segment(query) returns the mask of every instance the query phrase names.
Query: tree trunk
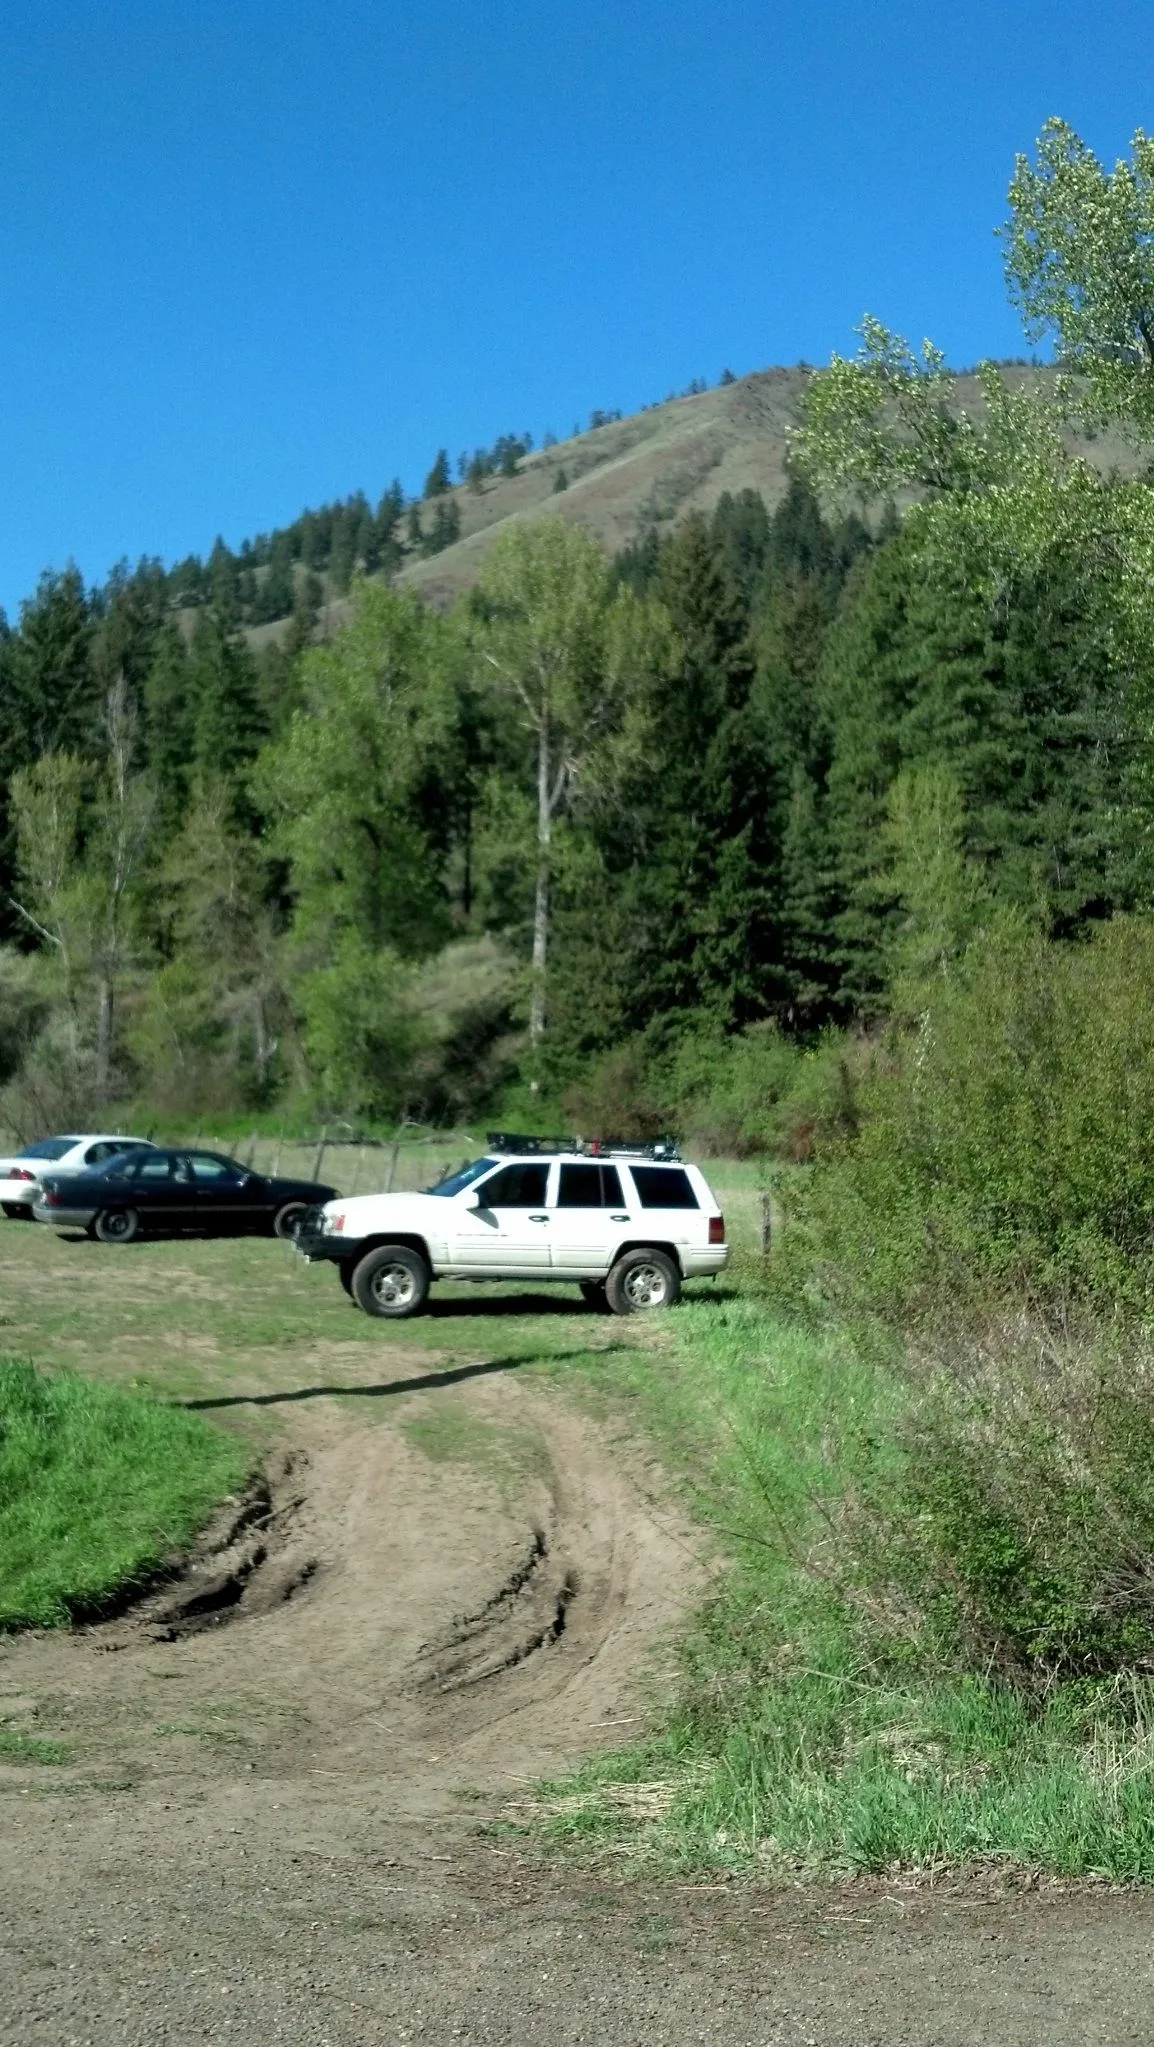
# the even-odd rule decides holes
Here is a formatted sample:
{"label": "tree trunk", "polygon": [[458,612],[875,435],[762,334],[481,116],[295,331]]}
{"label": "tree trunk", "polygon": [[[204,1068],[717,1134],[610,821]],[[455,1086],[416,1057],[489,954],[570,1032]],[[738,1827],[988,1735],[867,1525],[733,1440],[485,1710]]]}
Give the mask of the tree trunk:
{"label": "tree trunk", "polygon": [[550,751],[548,722],[542,718],[538,734],[538,820],[537,832],[538,852],[534,916],[532,963],[532,982],[529,1029],[531,1046],[536,1047],[544,1034],[546,1015],[545,999],[548,938],[552,794],[550,784]]}
{"label": "tree trunk", "polygon": [[98,1102],[102,1105],[107,1100],[109,1089],[114,1012],[114,989],[112,974],[106,970],[100,974],[98,995],[95,1085]]}
{"label": "tree trunk", "polygon": [[253,1009],[254,1031],[254,1057],[258,1086],[262,1094],[267,1090],[271,1060],[271,1056],[263,997],[258,991],[254,998]]}

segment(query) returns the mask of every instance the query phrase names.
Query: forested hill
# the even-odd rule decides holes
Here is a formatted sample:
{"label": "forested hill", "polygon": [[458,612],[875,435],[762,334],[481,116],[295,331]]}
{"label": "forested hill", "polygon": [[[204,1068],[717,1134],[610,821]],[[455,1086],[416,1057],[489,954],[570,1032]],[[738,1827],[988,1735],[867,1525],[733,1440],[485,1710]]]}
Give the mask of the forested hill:
{"label": "forested hill", "polygon": [[[74,570],[47,577],[0,640],[0,1080],[16,1128],[62,1127],[132,1098],[173,1119],[294,1101],[315,1115],[453,1117],[512,1108],[508,1091],[530,1077],[556,1101],[601,1073],[586,1120],[659,1122],[752,1031],[806,1039],[884,1013],[921,945],[929,958],[1001,903],[1071,935],[1145,897],[1134,810],[1130,673],[1112,634],[1113,599],[1087,584],[1080,556],[1023,562],[992,594],[951,555],[931,576],[894,510],[836,517],[782,461],[802,373],[777,371],[699,392],[536,452],[515,434],[454,464],[439,454],[420,502],[395,491],[306,514],[284,533],[169,570],[147,561],[90,591]],[[1121,466],[1122,444],[1103,433],[1088,450],[1105,471]]]}

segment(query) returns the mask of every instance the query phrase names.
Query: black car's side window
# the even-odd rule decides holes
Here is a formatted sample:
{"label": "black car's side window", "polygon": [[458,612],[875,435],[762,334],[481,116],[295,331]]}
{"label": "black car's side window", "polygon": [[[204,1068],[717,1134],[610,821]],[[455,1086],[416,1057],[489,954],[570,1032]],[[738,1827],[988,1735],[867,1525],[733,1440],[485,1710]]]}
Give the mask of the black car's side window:
{"label": "black car's side window", "polygon": [[174,1159],[168,1154],[142,1154],[131,1162],[131,1176],[137,1181],[145,1185],[169,1182],[174,1176]]}
{"label": "black car's side window", "polygon": [[532,1207],[544,1205],[546,1195],[549,1169],[547,1164],[527,1163],[508,1166],[488,1180],[477,1190],[476,1203],[487,1208],[510,1207]]}
{"label": "black car's side window", "polygon": [[214,1155],[192,1154],[187,1161],[196,1184],[211,1187],[223,1187],[236,1182],[240,1176],[238,1170],[229,1162]]}

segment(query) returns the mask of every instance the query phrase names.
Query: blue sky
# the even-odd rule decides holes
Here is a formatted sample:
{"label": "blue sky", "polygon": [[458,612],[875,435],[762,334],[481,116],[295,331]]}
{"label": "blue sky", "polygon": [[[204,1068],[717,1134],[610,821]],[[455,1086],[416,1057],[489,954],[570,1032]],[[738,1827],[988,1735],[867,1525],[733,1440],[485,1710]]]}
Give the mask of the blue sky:
{"label": "blue sky", "polygon": [[402,8],[381,0],[6,0],[0,19],[0,463],[0,600],[12,614],[43,568],[73,559],[95,581],[121,556],[206,552],[218,530],[232,543],[360,486],[375,497],[394,474],[418,489],[439,443],[456,453],[513,428],[566,433],[594,407],[633,409],[699,378],[846,351],[865,309],[917,338],[930,333],[958,364],[1023,348],[994,243],[1014,156],[1057,111],[1110,159],[1154,116],[1154,18],[1141,0],[1035,4],[696,0],[445,0]]}

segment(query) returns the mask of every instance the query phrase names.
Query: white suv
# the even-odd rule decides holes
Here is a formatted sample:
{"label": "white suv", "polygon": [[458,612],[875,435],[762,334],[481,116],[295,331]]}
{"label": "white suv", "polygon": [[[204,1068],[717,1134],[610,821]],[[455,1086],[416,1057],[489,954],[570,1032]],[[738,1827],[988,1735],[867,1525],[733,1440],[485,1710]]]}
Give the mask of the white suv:
{"label": "white suv", "polygon": [[394,1193],[335,1199],[307,1214],[295,1242],[306,1259],[336,1261],[343,1285],[360,1307],[373,1316],[400,1318],[419,1312],[436,1278],[576,1283],[589,1301],[621,1315],[675,1303],[684,1277],[716,1275],[729,1258],[723,1216],[699,1168],[681,1161],[673,1144],[583,1146],[576,1140],[551,1141],[491,1134],[488,1153],[423,1193]]}

